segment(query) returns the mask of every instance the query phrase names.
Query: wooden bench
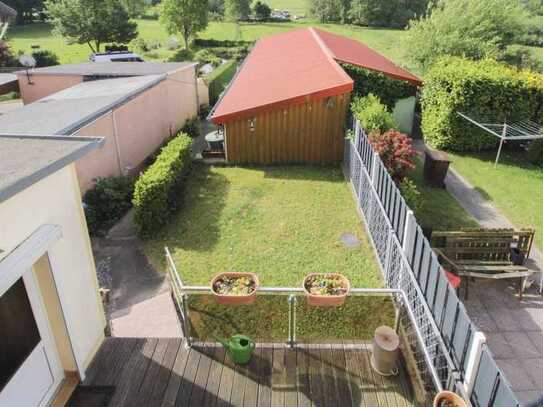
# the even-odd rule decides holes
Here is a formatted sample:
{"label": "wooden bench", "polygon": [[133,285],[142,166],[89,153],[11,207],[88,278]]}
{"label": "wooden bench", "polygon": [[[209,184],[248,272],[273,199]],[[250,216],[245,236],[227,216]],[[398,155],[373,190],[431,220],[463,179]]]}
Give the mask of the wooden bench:
{"label": "wooden bench", "polygon": [[431,238],[431,245],[438,256],[444,267],[461,277],[465,277],[465,298],[468,298],[469,282],[470,278],[501,279],[519,278],[519,296],[522,300],[527,278],[535,273],[522,265],[514,264],[511,258],[511,249],[516,248],[524,258],[528,258],[533,242],[535,231],[531,229],[514,230],[510,229],[467,229],[462,231],[444,232],[433,232]]}

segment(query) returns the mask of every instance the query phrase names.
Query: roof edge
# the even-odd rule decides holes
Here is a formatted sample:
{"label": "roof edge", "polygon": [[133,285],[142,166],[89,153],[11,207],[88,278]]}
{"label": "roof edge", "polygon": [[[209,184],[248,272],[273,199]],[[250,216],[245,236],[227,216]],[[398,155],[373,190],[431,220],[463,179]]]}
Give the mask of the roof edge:
{"label": "roof edge", "polygon": [[[17,181],[0,191],[0,204],[22,191],[77,160],[87,154],[89,151],[100,148],[104,145],[105,138],[80,137],[62,137],[54,136],[58,139],[69,141],[90,141],[71,153],[53,162],[30,175]],[[0,135],[0,138],[26,138],[47,139],[48,136],[38,135],[40,136],[30,136]]]}
{"label": "roof edge", "polygon": [[324,53],[328,58],[331,64],[336,70],[341,75],[347,80],[352,82],[354,84],[353,80],[341,67],[335,60],[335,56],[319,35],[317,31],[313,27],[309,27],[309,30],[317,43],[320,46]]}

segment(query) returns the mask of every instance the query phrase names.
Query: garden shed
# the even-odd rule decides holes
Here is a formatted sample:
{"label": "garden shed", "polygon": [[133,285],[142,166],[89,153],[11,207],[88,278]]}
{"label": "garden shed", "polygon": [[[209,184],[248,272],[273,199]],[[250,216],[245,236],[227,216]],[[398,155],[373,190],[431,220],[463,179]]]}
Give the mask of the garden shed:
{"label": "garden shed", "polygon": [[360,42],[318,29],[307,28],[262,38],[257,43],[210,114],[212,122],[221,126],[224,133],[226,159],[231,162],[264,164],[287,163],[331,163],[342,160],[346,118],[354,82],[338,63],[340,62],[383,73],[390,78],[409,82],[417,86],[421,85],[420,79]]}

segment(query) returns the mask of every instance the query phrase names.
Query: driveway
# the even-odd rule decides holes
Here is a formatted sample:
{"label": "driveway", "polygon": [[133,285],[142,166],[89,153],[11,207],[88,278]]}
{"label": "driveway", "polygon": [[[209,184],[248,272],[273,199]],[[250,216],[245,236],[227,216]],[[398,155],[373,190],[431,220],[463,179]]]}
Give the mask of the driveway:
{"label": "driveway", "polygon": [[107,315],[110,321],[111,336],[122,337],[181,337],[181,329],[174,305],[170,295],[169,284],[164,274],[154,269],[149,263],[142,251],[140,242],[137,238],[133,224],[133,214],[131,210],[121,221],[110,230],[106,237],[93,239],[93,248],[100,285],[110,289],[109,302],[107,309]]}

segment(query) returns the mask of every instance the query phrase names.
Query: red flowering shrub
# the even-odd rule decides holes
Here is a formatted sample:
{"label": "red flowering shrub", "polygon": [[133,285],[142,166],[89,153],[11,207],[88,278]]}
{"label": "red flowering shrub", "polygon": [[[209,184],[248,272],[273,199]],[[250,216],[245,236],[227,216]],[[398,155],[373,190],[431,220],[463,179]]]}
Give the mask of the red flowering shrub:
{"label": "red flowering shrub", "polygon": [[413,159],[416,155],[416,151],[412,146],[412,139],[405,134],[393,129],[383,133],[375,132],[370,133],[369,138],[374,149],[379,155],[385,166],[394,180],[398,183],[402,182],[409,171],[415,168],[415,164],[413,163]]}

